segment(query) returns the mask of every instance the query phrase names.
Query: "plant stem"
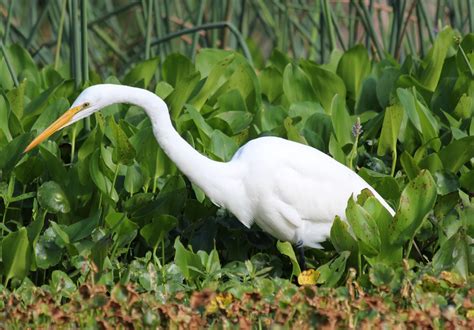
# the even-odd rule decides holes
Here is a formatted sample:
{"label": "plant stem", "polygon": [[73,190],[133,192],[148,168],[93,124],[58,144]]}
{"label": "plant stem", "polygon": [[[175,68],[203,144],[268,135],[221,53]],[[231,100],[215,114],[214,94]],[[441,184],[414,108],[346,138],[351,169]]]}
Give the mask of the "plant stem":
{"label": "plant stem", "polygon": [[54,68],[56,71],[59,67],[60,55],[60,53],[62,42],[62,37],[63,33],[66,10],[67,0],[63,0],[61,10],[61,14],[60,18],[58,34],[57,38],[55,54]]}

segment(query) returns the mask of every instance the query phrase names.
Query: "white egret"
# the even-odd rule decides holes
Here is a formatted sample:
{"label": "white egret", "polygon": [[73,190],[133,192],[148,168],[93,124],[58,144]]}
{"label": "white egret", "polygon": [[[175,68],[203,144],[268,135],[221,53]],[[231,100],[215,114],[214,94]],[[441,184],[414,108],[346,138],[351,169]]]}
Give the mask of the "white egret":
{"label": "white egret", "polygon": [[369,189],[385,208],[393,215],[394,211],[374,189],[353,171],[317,149],[301,144],[276,137],[263,137],[252,140],[240,148],[229,162],[218,162],[205,157],[189,145],[178,133],[173,126],[166,103],[152,92],[142,89],[119,85],[103,84],[89,87],[80,94],[71,107],[56,121],[32,141],[25,151],[29,151],[55,132],[84,118],[109,105],[119,103],[129,103],[143,108],[151,120],[154,134],[160,146],[181,171],[195,184],[200,187],[215,204],[232,212],[245,227],[250,227],[254,222],[264,230],[278,239],[291,242],[300,247],[304,246],[316,248],[329,236],[331,226],[336,214],[344,220],[347,201],[352,196],[356,196],[365,188]]}

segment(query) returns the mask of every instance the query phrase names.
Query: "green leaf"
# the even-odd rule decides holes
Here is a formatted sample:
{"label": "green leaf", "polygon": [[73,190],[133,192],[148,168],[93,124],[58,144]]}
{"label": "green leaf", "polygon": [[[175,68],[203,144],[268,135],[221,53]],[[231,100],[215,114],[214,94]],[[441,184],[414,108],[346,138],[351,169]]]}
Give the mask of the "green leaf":
{"label": "green leaf", "polygon": [[42,207],[51,213],[69,213],[71,209],[70,204],[66,195],[64,191],[61,186],[57,183],[53,181],[48,181],[41,185],[38,191],[38,196],[37,194],[38,201]]}
{"label": "green leaf", "polygon": [[336,216],[332,225],[330,233],[330,239],[336,250],[336,251],[340,253],[344,251],[350,251],[351,253],[355,253],[358,251],[358,247],[357,242],[354,238],[350,233],[348,229],[349,229],[347,222],[341,220],[340,216]]}
{"label": "green leaf", "polygon": [[331,117],[335,135],[338,142],[341,148],[348,144],[353,144],[352,129],[353,121],[352,121],[346,108],[345,99],[339,95],[335,95],[332,101],[331,108]]}
{"label": "green leaf", "polygon": [[400,162],[409,180],[412,180],[419,174],[420,170],[415,160],[408,152],[404,151],[401,156],[400,158]]}
{"label": "green leaf", "polygon": [[207,78],[204,84],[197,95],[191,100],[191,103],[199,112],[203,106],[208,99],[219,89],[226,80],[224,75],[229,67],[232,63],[234,61],[235,55],[230,55],[225,58],[217,63],[212,69]]}
{"label": "green leaf", "polygon": [[90,175],[92,180],[102,193],[105,197],[109,198],[115,202],[117,202],[119,198],[117,193],[114,187],[112,187],[112,183],[108,177],[101,172],[99,164],[100,158],[100,150],[95,150],[90,159],[89,165],[89,169]]}
{"label": "green leaf", "polygon": [[140,235],[144,238],[148,245],[154,249],[156,249],[157,246],[165,237],[171,230],[177,226],[178,222],[177,218],[173,216],[169,215],[160,215],[160,216],[153,218],[151,223],[144,226],[140,231]]}
{"label": "green leaf", "polygon": [[351,196],[348,202],[346,213],[347,220],[351,226],[358,243],[361,253],[367,256],[375,256],[380,252],[381,242],[379,230],[375,221],[369,213],[360,205],[355,202]]}
{"label": "green leaf", "polygon": [[26,80],[23,80],[18,87],[11,90],[7,93],[7,96],[10,104],[10,108],[11,110],[20,121],[23,118],[25,95]]}
{"label": "green leaf", "polygon": [[293,103],[303,101],[317,101],[317,99],[309,78],[303,70],[299,66],[294,63],[289,63],[286,67],[283,74],[283,90],[290,103]]}
{"label": "green leaf", "polygon": [[23,151],[29,143],[32,138],[33,133],[25,133],[16,137],[11,141],[7,145],[1,149],[0,158],[0,169],[2,170],[3,176],[7,174],[13,169],[20,159],[24,156]]}
{"label": "green leaf", "polygon": [[277,248],[280,253],[290,258],[290,260],[292,264],[292,276],[298,276],[301,272],[301,270],[297,259],[294,251],[292,245],[288,242],[277,241]]}
{"label": "green leaf", "polygon": [[344,101],[346,97],[346,88],[343,80],[336,74],[319,66],[312,62],[304,60],[300,62],[302,68],[307,74],[309,77],[318,100],[322,105],[326,112],[326,113],[330,113],[334,96],[339,95]]}
{"label": "green leaf", "polygon": [[54,270],[51,275],[50,287],[52,288],[54,293],[61,293],[62,296],[66,297],[70,297],[74,294],[76,290],[76,286],[72,280],[71,280],[67,274],[62,271],[58,270]]}
{"label": "green leaf", "polygon": [[385,111],[384,119],[380,136],[379,143],[377,151],[377,155],[381,156],[389,151],[396,152],[396,145],[401,123],[403,118],[403,108],[399,105],[395,105],[388,107]]}
{"label": "green leaf", "polygon": [[158,67],[159,59],[158,57],[155,57],[135,64],[133,68],[126,74],[123,81],[125,85],[131,85],[138,86],[143,88],[147,88],[151,80],[154,76]]}
{"label": "green leaf", "polygon": [[395,271],[394,273],[393,267],[387,266],[388,265],[378,263],[373,266],[369,271],[369,276],[370,282],[374,285],[378,287],[387,286],[391,283],[395,276]]}
{"label": "green leaf", "polygon": [[28,237],[28,233],[26,227],[21,227],[19,230],[8,234],[1,242],[2,264],[2,273],[5,277],[5,283],[7,283],[10,279],[15,278],[22,280],[25,278],[29,271],[32,260],[32,249]]}
{"label": "green leaf", "polygon": [[401,195],[399,207],[395,216],[392,226],[390,241],[391,244],[402,245],[409,240],[413,238],[416,233],[421,226],[427,214],[432,210],[436,200],[436,184],[429,171],[422,170],[419,175],[406,186]]}
{"label": "green leaf", "polygon": [[195,74],[196,70],[192,62],[188,58],[181,54],[171,54],[167,56],[163,64],[163,77],[166,82],[173,87],[177,88],[191,76]]}
{"label": "green leaf", "polygon": [[200,274],[197,270],[202,270],[203,267],[200,256],[196,254],[189,250],[184,247],[180,241],[179,237],[177,237],[174,244],[175,252],[174,262],[177,265],[181,272],[188,281],[193,281],[197,279]]}
{"label": "green leaf", "polygon": [[210,143],[208,147],[210,152],[217,156],[220,160],[225,161],[229,161],[238,149],[238,146],[235,141],[220,131],[218,130],[214,130],[211,136]]}
{"label": "green leaf", "polygon": [[64,231],[67,235],[71,243],[77,242],[87,237],[91,236],[94,230],[98,227],[100,219],[100,212],[98,211],[91,216],[76,222],[72,224],[65,227]]}
{"label": "green leaf", "polygon": [[129,141],[128,137],[121,127],[112,119],[110,122],[114,133],[116,146],[115,144],[114,148],[113,159],[115,163],[120,163],[126,165],[132,165],[136,154],[135,150]]}
{"label": "green leaf", "polygon": [[357,45],[344,53],[339,61],[337,69],[337,73],[345,84],[348,96],[354,100],[357,100],[362,85],[362,81],[369,75],[371,68],[371,64],[369,59],[367,50],[361,45]]}
{"label": "green leaf", "polygon": [[417,130],[422,134],[423,140],[425,143],[429,143],[437,150],[439,149],[439,145],[438,130],[439,130],[438,123],[432,113],[418,100],[416,90],[413,86],[413,90],[397,88],[397,95],[408,117]]}
{"label": "green leaf", "polygon": [[454,114],[457,118],[466,119],[471,118],[473,113],[474,113],[474,102],[473,97],[463,94],[459,100],[454,110]]}
{"label": "green leaf", "polygon": [[452,172],[452,173],[456,173],[460,168],[472,158],[474,157],[474,136],[470,136],[454,141],[444,148],[440,150],[438,154],[440,158],[445,169]]}
{"label": "green leaf", "polygon": [[267,95],[268,101],[272,103],[283,94],[283,77],[281,73],[277,69],[273,67],[268,67],[263,69],[259,76],[260,83],[263,95]]}
{"label": "green leaf", "polygon": [[35,252],[35,260],[38,267],[42,269],[47,269],[50,267],[54,266],[60,262],[62,254],[62,249],[55,243],[58,238],[52,227],[48,227],[45,231],[38,239],[38,240],[34,246]]}
{"label": "green leaf", "polygon": [[317,283],[322,284],[327,287],[335,287],[341,278],[344,273],[346,265],[347,260],[350,255],[350,251],[344,251],[338,257],[331,261],[319,267],[317,270],[320,274],[319,279],[318,277]]}
{"label": "green leaf", "polygon": [[427,56],[423,59],[420,72],[419,79],[420,83],[426,88],[431,91],[434,91],[437,85],[440,78],[443,67],[444,62],[449,50],[453,43],[454,39],[454,31],[449,27],[442,30],[438,35],[434,43]]}
{"label": "green leaf", "polygon": [[127,166],[127,168],[125,176],[124,186],[125,190],[131,194],[132,195],[139,191],[143,186],[144,180],[140,166],[136,164],[132,164],[131,166]]}

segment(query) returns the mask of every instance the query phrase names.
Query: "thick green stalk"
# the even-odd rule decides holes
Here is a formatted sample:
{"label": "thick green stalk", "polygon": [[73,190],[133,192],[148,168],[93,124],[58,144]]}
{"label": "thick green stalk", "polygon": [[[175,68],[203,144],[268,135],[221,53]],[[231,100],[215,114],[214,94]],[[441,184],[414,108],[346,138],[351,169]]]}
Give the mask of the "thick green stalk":
{"label": "thick green stalk", "polygon": [[322,0],[322,10],[324,17],[325,22],[327,26],[328,38],[330,49],[333,50],[336,46],[336,42],[334,28],[334,24],[332,20],[332,12],[328,0]]}
{"label": "thick green stalk", "polygon": [[145,39],[145,59],[149,59],[151,56],[151,39],[153,23],[153,18],[152,20],[153,14],[153,0],[148,0],[147,11],[146,19],[147,21],[147,25]]}
{"label": "thick green stalk", "polygon": [[3,42],[0,41],[0,48],[6,64],[8,70],[13,81],[15,87],[17,87],[20,85],[19,84],[15,70],[12,65],[8,54]]}
{"label": "thick green stalk", "polygon": [[[196,19],[196,24],[194,25],[198,26],[202,24],[206,2],[205,0],[200,0],[199,9]],[[193,37],[192,45],[191,50],[191,57],[193,61],[195,61],[194,60],[199,39],[199,34],[195,33]]]}
{"label": "thick green stalk", "polygon": [[29,48],[32,42],[33,38],[38,30],[40,25],[48,12],[50,4],[51,4],[51,0],[48,0],[43,8],[40,15],[36,21],[33,27],[30,31],[30,33],[27,39],[25,44],[25,48]]}
{"label": "thick green stalk", "polygon": [[13,6],[14,0],[10,0],[9,7],[8,5],[8,10],[7,19],[5,23],[5,27],[3,39],[3,43],[6,43],[8,39],[9,35],[10,27],[11,23],[11,19],[13,8]]}
{"label": "thick green stalk", "polygon": [[60,54],[62,42],[62,38],[64,27],[64,23],[66,14],[66,10],[67,0],[62,0],[61,13],[58,31],[55,54],[54,69],[56,70],[59,68]]}
{"label": "thick green stalk", "polygon": [[[87,38],[88,34],[87,15],[87,8],[88,0],[81,0],[81,58],[82,78],[83,82],[87,82],[89,79],[89,73],[88,66],[89,68],[88,59],[88,42]],[[90,125],[90,120],[85,123]]]}

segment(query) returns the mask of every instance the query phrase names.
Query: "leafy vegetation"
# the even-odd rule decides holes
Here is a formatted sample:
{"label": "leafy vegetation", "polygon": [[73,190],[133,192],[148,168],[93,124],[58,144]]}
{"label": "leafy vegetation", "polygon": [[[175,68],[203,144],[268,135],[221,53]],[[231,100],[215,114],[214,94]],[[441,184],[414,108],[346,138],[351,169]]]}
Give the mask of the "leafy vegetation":
{"label": "leafy vegetation", "polygon": [[[367,319],[374,324],[394,325],[404,321],[421,326],[468,326],[474,319],[472,276],[474,265],[474,117],[474,35],[441,28],[424,56],[406,53],[400,62],[388,52],[374,60],[366,47],[349,43],[345,52],[334,49],[323,65],[309,59],[292,59],[275,48],[267,60],[256,63],[239,52],[203,47],[193,59],[178,53],[157,57],[149,52],[144,60],[130,62],[125,71],[105,78],[85,68],[79,80],[77,62],[69,67],[57,64],[37,65],[40,61],[27,45],[2,45],[0,73],[0,268],[0,326],[21,326],[13,317],[33,325],[51,326],[73,321],[78,326],[113,323],[153,325],[160,323],[191,325],[244,324],[260,322],[261,326],[291,322],[296,325],[334,324],[354,327]],[[85,86],[103,82],[132,85],[152,90],[167,102],[177,131],[194,147],[212,159],[226,162],[245,141],[264,135],[279,136],[315,147],[356,171],[397,210],[393,218],[367,190],[347,204],[346,221],[336,218],[324,250],[306,250],[307,265],[317,270],[302,274],[290,243],[278,242],[255,227],[247,229],[226,211],[217,209],[205,195],[182,175],[155,142],[149,119],[139,107],[117,104],[60,132],[26,155],[22,152],[31,139],[64,112]],[[319,285],[297,287],[297,282]],[[435,325],[429,318],[442,315]]]}

